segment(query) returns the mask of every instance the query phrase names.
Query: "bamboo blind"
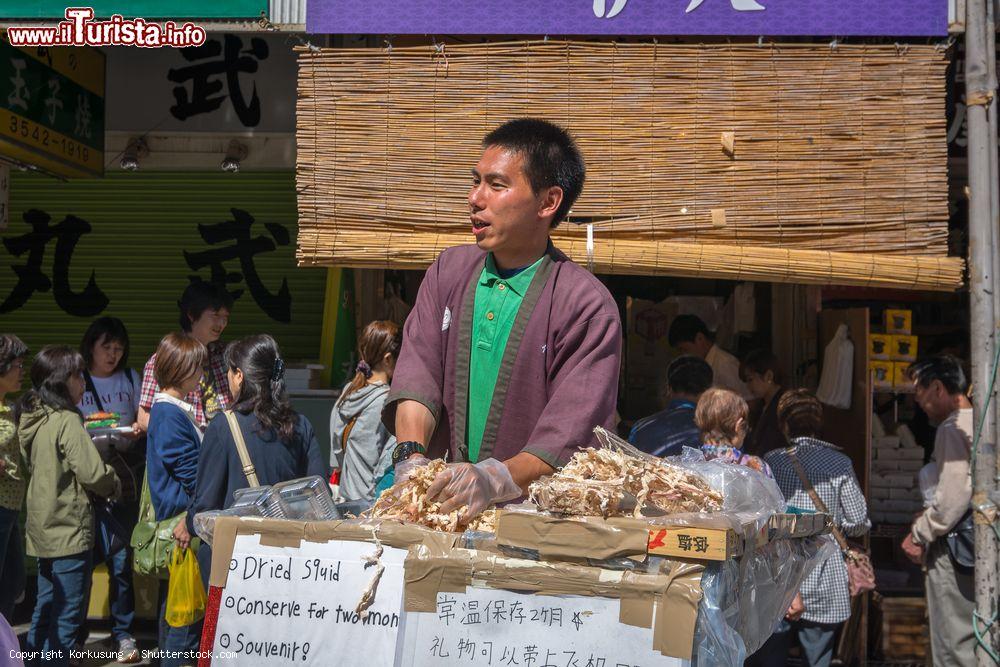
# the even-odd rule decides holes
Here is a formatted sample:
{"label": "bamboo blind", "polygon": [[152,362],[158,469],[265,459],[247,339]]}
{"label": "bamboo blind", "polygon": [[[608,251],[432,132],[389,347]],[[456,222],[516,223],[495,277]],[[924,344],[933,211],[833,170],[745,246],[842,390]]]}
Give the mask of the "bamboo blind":
{"label": "bamboo blind", "polygon": [[[483,135],[507,119],[525,116],[544,117],[571,129],[588,163],[587,183],[570,219],[595,221],[595,270],[619,273],[696,275],[828,283],[873,284],[952,289],[961,283],[962,260],[947,257],[947,185],[944,54],[932,46],[841,46],[665,45],[546,41],[384,49],[326,49],[300,52],[297,113],[297,169],[300,264],[381,267],[426,267],[444,247],[471,242],[466,196]],[[554,242],[576,259],[585,259],[583,226],[565,223],[554,232]]]}

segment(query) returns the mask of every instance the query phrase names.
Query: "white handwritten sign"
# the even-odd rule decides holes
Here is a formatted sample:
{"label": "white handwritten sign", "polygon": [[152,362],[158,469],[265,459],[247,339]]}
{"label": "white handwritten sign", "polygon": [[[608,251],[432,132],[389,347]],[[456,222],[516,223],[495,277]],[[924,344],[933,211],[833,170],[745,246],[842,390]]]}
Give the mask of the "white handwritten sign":
{"label": "white handwritten sign", "polygon": [[653,649],[652,630],[619,623],[619,600],[598,597],[530,595],[501,590],[469,587],[466,593],[438,593],[437,613],[408,613],[401,661],[405,667],[494,666],[518,665],[522,667],[684,667],[688,662],[664,656]]}
{"label": "white handwritten sign", "polygon": [[303,542],[296,548],[261,546],[259,535],[239,535],[235,542],[227,583],[222,595],[214,651],[235,653],[234,663],[241,665],[337,665],[345,650],[356,656],[364,656],[364,664],[374,667],[392,666],[397,660],[397,640],[403,624],[402,603],[404,550],[385,547],[380,560],[385,569],[379,581],[374,602],[363,619],[354,611],[377,568],[366,566],[365,557],[375,553],[374,543],[338,541],[324,543]]}

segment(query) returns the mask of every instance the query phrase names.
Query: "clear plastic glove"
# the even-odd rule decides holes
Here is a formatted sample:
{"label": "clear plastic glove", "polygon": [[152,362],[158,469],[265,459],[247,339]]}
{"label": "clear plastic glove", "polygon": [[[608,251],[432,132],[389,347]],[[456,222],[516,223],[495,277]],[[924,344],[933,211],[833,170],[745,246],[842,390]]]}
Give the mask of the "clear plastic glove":
{"label": "clear plastic glove", "polygon": [[446,514],[466,506],[461,516],[463,523],[473,518],[492,505],[520,497],[523,493],[522,489],[515,483],[506,465],[494,458],[490,458],[475,464],[465,462],[449,464],[444,472],[439,473],[429,488],[427,495],[429,500],[442,503],[440,512]]}
{"label": "clear plastic glove", "polygon": [[395,465],[394,470],[394,486],[398,486],[407,480],[415,468],[424,466],[430,463],[429,459],[422,455],[416,455],[408,458]]}

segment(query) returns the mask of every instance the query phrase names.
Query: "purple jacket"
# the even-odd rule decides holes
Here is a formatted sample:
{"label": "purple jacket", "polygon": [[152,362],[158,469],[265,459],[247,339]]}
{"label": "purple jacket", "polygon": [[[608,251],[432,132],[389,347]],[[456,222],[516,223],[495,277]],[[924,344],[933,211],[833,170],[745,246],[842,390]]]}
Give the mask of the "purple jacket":
{"label": "purple jacket", "polygon": [[[551,244],[525,295],[507,343],[481,445],[480,458],[506,460],[525,450],[557,468],[565,464],[575,451],[595,443],[592,431],[595,426],[613,427],[619,377],[622,332],[618,309],[608,291],[594,276],[570,260]],[[404,328],[404,340],[383,413],[383,423],[394,434],[396,406],[400,400],[416,400],[428,407],[438,421],[428,449],[433,457],[450,452],[449,461],[469,460],[465,439],[469,382],[469,364],[475,285],[485,264],[486,253],[474,245],[447,248],[429,268]]]}

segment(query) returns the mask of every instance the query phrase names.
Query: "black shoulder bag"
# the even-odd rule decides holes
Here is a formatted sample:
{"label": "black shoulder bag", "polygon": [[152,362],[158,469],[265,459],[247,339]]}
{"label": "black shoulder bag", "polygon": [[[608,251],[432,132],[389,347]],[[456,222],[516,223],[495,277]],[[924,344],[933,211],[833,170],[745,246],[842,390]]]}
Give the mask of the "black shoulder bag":
{"label": "black shoulder bag", "polygon": [[972,510],[970,508],[959,521],[945,537],[949,553],[955,566],[966,571],[974,570],[975,558],[975,530]]}

